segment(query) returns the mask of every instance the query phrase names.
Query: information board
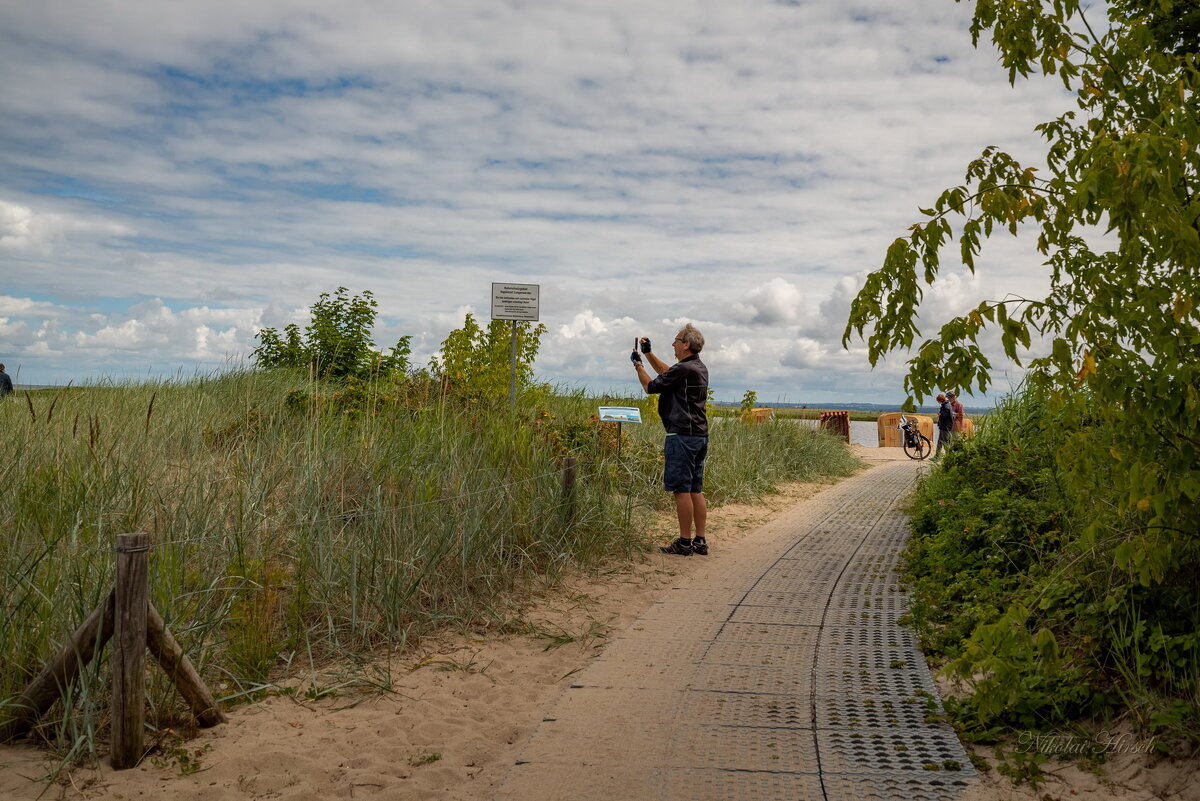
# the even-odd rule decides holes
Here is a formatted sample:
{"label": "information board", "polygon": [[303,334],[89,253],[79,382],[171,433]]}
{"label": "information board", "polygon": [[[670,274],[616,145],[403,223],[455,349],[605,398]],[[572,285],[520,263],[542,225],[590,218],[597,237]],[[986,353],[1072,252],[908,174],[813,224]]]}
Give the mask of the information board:
{"label": "information board", "polygon": [[491,320],[539,321],[539,307],[540,285],[530,284],[496,283],[492,282]]}
{"label": "information board", "polygon": [[605,422],[634,423],[642,423],[640,408],[635,407],[599,407],[600,421]]}

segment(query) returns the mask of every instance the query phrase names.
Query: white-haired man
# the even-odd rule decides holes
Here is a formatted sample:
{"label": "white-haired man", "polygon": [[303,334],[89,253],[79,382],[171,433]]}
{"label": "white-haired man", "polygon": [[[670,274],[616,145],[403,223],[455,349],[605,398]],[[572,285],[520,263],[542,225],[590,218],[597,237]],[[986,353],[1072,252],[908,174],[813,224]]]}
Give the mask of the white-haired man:
{"label": "white-haired man", "polygon": [[653,378],[648,374],[636,349],[630,355],[643,389],[649,394],[659,394],[658,411],[666,431],[664,450],[664,489],[674,494],[680,535],[673,543],[660,549],[664,553],[684,556],[709,554],[705,535],[706,504],[703,492],[703,476],[708,444],[708,427],[706,413],[708,369],[698,357],[705,344],[702,333],[689,323],[679,330],[672,344],[677,363],[669,366],[653,353],[649,338],[640,339],[641,349],[657,375]]}

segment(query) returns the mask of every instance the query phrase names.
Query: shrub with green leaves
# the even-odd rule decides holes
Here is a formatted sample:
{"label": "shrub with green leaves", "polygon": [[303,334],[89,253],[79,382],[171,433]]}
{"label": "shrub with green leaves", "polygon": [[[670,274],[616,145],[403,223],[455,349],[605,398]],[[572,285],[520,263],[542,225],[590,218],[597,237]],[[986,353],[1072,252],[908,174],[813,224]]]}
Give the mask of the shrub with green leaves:
{"label": "shrub with green leaves", "polygon": [[[1047,504],[1065,520],[1066,540],[1058,554],[1047,552],[1018,577],[1016,588],[995,588],[995,620],[976,625],[953,668],[975,685],[970,704],[981,722],[1026,725],[1112,709],[1117,697],[1138,724],[1170,726],[1196,740],[1200,575],[1200,205],[1200,60],[1194,4],[1179,0],[1120,0],[1097,6],[1074,0],[975,0],[971,32],[975,44],[989,36],[1012,83],[1037,73],[1058,79],[1069,90],[1072,108],[1036,127],[1046,143],[1043,163],[1025,163],[991,146],[966,168],[965,178],[918,211],[924,218],[895,240],[852,304],[844,338],[863,336],[873,365],[887,353],[915,349],[904,386],[918,400],[942,387],[986,390],[992,380],[987,335],[997,337],[1005,358],[1029,369],[1029,395],[1057,430],[1012,426],[1032,439],[1049,438],[1034,450],[1053,454],[1057,496],[1014,486],[1006,498],[995,493],[1013,482],[974,484],[959,513],[997,530],[997,509],[1009,508],[1019,529],[1025,499]],[[1044,265],[1048,289],[1033,296],[1006,293],[944,323],[931,337],[917,327],[925,288],[942,280],[948,256],[971,272],[986,240],[1005,234],[1028,237],[1030,258]],[[991,460],[985,437],[946,462],[949,471],[973,452]],[[1015,472],[1039,471],[1040,465],[1018,458]]]}
{"label": "shrub with green leaves", "polygon": [[743,420],[751,420],[753,411],[757,404],[757,393],[753,390],[746,390],[742,399],[739,412],[740,416]]}
{"label": "shrub with green leaves", "polygon": [[533,363],[540,347],[540,338],[547,330],[545,325],[492,319],[486,328],[481,327],[470,312],[465,317],[463,326],[450,332],[442,344],[439,353],[430,360],[430,371],[442,384],[444,388],[459,397],[480,401],[495,400],[507,396],[513,381],[513,338],[515,329],[516,345],[515,384],[523,389],[533,382]]}
{"label": "shrub with green leaves", "polygon": [[1127,709],[1140,727],[1195,741],[1200,714],[1200,609],[1196,608],[1200,579],[1194,550],[1169,569],[1163,581],[1146,583],[1137,569],[1123,566],[1113,556],[1137,521],[1121,508],[1110,476],[1103,471],[1079,472],[1077,438],[1084,436],[1110,441],[1102,421],[1071,406],[1054,405],[1052,393],[1033,384],[1000,405],[974,438],[948,451],[939,467],[922,480],[912,502],[913,537],[905,551],[906,577],[912,588],[912,619],[924,648],[946,660],[947,671],[968,683],[970,694],[955,704],[959,722],[966,731],[985,738],[1016,730],[1055,730],[1083,717],[1102,719]]}
{"label": "shrub with green leaves", "polygon": [[371,334],[376,318],[378,305],[369,289],[351,298],[346,287],[338,287],[334,294],[323,293],[310,309],[311,321],[302,334],[297,324],[287,324],[282,335],[274,328],[263,328],[258,335],[260,345],[252,352],[256,365],[264,369],[283,368],[303,369],[317,378],[344,379],[354,377],[361,379],[390,374],[403,375],[408,370],[411,336],[402,337],[389,352],[376,351]]}

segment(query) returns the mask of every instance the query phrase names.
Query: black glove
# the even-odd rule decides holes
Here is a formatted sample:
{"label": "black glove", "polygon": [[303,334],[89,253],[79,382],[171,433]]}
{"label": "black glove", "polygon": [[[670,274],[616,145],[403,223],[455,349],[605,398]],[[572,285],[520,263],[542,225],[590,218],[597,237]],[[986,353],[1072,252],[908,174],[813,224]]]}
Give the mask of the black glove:
{"label": "black glove", "polygon": [[651,342],[649,338],[643,338],[641,342],[641,352],[648,355],[651,351]]}
{"label": "black glove", "polygon": [[630,355],[630,361],[635,365],[641,365],[642,361],[641,357],[635,349]]}

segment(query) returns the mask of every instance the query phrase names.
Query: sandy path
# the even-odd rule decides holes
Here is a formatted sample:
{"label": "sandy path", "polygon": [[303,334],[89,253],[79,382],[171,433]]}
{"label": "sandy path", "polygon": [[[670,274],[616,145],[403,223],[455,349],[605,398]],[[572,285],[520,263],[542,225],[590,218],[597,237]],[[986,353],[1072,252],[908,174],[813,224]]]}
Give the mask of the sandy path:
{"label": "sandy path", "polygon": [[934,687],[912,635],[898,627],[905,601],[893,566],[908,529],[898,502],[907,494],[921,466],[909,461],[890,463],[846,481],[760,527],[735,550],[722,553],[673,586],[572,683],[548,713],[497,796],[504,801],[536,798],[551,801],[653,798],[668,801],[751,798],[828,800],[887,796],[901,790],[906,799],[951,799],[971,782],[975,773],[950,727],[927,719]]}

